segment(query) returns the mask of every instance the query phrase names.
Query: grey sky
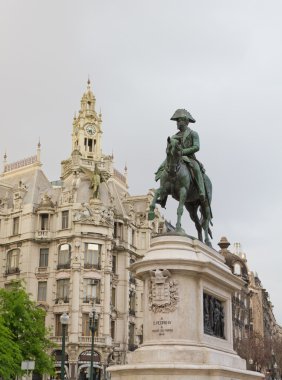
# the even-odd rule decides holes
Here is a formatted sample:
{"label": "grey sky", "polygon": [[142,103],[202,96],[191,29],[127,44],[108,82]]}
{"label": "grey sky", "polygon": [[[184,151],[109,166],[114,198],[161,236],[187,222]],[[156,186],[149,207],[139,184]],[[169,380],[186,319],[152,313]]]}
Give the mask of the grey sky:
{"label": "grey sky", "polygon": [[[175,124],[169,120],[176,108],[187,108],[197,121],[193,127],[200,133],[201,147],[198,157],[205,165],[214,187],[213,207],[214,219],[214,248],[222,235],[226,235],[231,243],[241,242],[248,259],[249,268],[258,272],[264,286],[269,291],[277,321],[282,323],[281,276],[282,257],[281,252],[281,171],[282,153],[281,149],[282,47],[282,1],[247,0],[240,1],[166,0],[40,1],[2,0],[0,4],[0,69],[1,131],[0,152],[2,157],[6,148],[9,162],[34,154],[39,136],[41,140],[43,169],[51,181],[60,177],[60,161],[70,156],[72,119],[74,112],[79,109],[81,97],[89,74],[97,101],[97,110],[102,109],[103,119],[103,149],[106,154],[114,151],[116,167],[121,170],[127,162],[131,194],[142,194],[156,186],[153,174],[164,157],[167,136],[175,132]],[[163,214],[175,224],[175,202],[170,202]],[[195,234],[191,223],[185,222],[187,233]]]}

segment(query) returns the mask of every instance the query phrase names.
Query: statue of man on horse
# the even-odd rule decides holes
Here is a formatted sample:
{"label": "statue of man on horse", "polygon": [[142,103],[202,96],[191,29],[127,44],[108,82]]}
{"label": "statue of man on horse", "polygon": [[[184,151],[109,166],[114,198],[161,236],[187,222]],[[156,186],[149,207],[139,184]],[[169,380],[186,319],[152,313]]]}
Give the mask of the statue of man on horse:
{"label": "statue of man on horse", "polygon": [[[195,120],[187,110],[183,109],[177,109],[170,120],[175,120],[179,131],[173,136],[168,138],[168,142],[166,151],[167,155],[166,159],[160,166],[155,174],[156,181],[160,180],[160,188],[156,190],[155,195],[150,207],[149,218],[151,221],[154,217],[154,209],[157,202],[164,208],[169,194],[179,202],[177,213],[177,218],[176,231],[183,232],[181,225],[181,218],[183,211],[183,206],[185,206],[195,224],[198,233],[198,237],[202,242],[202,229],[205,234],[205,243],[211,246],[208,234],[211,236],[209,225],[212,219],[211,204],[212,187],[211,182],[206,174],[203,166],[196,158],[195,153],[200,150],[200,145],[198,133],[189,128],[189,123],[195,123]],[[200,219],[198,215],[198,209],[202,215]]]}

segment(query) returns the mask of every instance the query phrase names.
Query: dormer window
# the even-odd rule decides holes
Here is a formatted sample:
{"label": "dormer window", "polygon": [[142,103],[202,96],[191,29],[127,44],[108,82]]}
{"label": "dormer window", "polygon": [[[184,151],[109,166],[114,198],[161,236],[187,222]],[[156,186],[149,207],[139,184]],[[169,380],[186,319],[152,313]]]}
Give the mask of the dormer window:
{"label": "dormer window", "polygon": [[235,263],[233,268],[233,272],[235,275],[239,275],[239,277],[242,273],[242,269],[240,264],[239,263]]}

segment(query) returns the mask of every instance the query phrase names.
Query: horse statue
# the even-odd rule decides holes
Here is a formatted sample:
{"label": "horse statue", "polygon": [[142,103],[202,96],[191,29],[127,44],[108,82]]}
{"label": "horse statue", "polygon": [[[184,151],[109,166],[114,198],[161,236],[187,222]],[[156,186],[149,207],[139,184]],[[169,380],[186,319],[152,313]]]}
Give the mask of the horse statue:
{"label": "horse statue", "polygon": [[[166,163],[163,171],[160,177],[160,187],[156,190],[149,209],[148,219],[152,221],[155,217],[155,211],[156,203],[160,203],[161,207],[165,207],[166,202],[168,195],[170,195],[179,202],[177,210],[177,215],[176,232],[182,233],[186,233],[181,227],[181,220],[184,208],[185,207],[189,213],[191,219],[194,223],[198,234],[198,239],[203,242],[203,235],[202,230],[204,233],[204,243],[211,247],[210,237],[212,238],[210,227],[212,216],[211,207],[210,207],[212,195],[212,185],[210,180],[206,174],[203,174],[206,193],[206,201],[200,201],[199,194],[193,178],[192,172],[189,168],[189,163],[184,162],[181,152],[181,147],[178,140],[170,137],[168,137],[167,142],[166,155],[167,153]],[[201,217],[197,214],[200,210]]]}

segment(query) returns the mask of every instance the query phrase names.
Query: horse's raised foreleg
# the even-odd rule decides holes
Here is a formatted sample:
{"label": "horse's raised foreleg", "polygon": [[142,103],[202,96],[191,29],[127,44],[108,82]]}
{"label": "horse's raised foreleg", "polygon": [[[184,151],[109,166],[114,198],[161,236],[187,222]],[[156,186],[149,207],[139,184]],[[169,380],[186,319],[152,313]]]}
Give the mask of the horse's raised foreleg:
{"label": "horse's raised foreleg", "polygon": [[179,196],[179,204],[177,210],[177,216],[176,231],[179,232],[184,232],[184,231],[181,227],[181,220],[183,212],[184,206],[186,200],[187,190],[184,186],[180,189]]}
{"label": "horse's raised foreleg", "polygon": [[155,212],[154,212],[158,198],[160,197],[162,191],[161,188],[160,188],[155,191],[154,197],[150,205],[149,210],[148,216],[148,220],[153,220],[155,217]]}

